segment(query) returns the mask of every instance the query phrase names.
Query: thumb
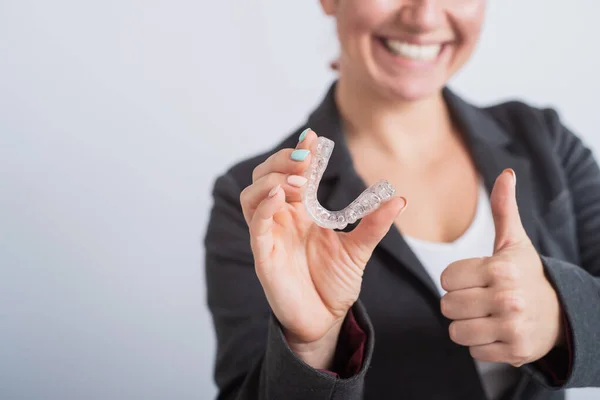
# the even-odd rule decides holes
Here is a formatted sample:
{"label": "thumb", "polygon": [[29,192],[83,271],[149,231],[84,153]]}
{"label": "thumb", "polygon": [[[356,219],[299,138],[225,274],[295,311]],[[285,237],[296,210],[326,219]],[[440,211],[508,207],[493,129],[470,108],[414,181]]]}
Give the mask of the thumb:
{"label": "thumb", "polygon": [[365,254],[369,256],[378,244],[388,232],[398,215],[406,208],[407,200],[402,197],[394,197],[384,203],[376,210],[363,218],[356,228],[347,234],[347,238]]}
{"label": "thumb", "polygon": [[506,169],[497,178],[491,194],[490,201],[495,227],[495,236],[494,253],[514,244],[526,239],[527,237],[520,218],[516,198],[516,173],[511,169]]}

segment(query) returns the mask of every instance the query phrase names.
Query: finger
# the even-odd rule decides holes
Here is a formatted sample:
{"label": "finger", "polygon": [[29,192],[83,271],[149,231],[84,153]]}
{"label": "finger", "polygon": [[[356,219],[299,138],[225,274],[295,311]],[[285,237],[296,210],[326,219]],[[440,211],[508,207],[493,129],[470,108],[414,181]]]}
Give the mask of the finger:
{"label": "finger", "polygon": [[302,176],[310,164],[311,155],[311,151],[313,144],[318,137],[311,129],[304,134],[303,140],[299,141],[295,149],[286,148],[278,151],[270,156],[262,163],[255,168],[252,175],[253,182],[270,173],[275,172],[291,175],[298,175]]}
{"label": "finger", "polygon": [[[500,362],[512,364],[518,364],[517,360],[511,357],[511,345],[501,342],[496,342],[488,344],[469,347],[470,354],[473,358],[485,362]],[[514,366],[520,366],[519,364]]]}
{"label": "finger", "polygon": [[318,138],[318,136],[314,131],[309,128],[305,130],[300,134],[298,142],[296,146],[296,149],[308,149],[312,150],[314,144]]}
{"label": "finger", "polygon": [[453,321],[449,327],[449,332],[451,340],[460,345],[467,346],[475,346],[489,344],[499,340],[498,326],[499,324],[496,318],[492,317],[485,317],[466,320]]}
{"label": "finger", "polygon": [[255,182],[262,177],[271,173],[275,172],[292,175],[303,175],[310,164],[310,160],[311,156],[309,151],[305,149],[290,149],[286,148],[278,151],[270,156],[262,163],[255,168],[252,174],[252,181]]}
{"label": "finger", "polygon": [[272,252],[274,243],[273,236],[274,215],[285,205],[285,196],[279,184],[272,189],[264,200],[258,206],[249,225],[251,241],[251,247],[253,252],[256,265],[263,265],[265,261],[269,258]]}
{"label": "finger", "polygon": [[372,213],[364,217],[355,229],[346,235],[347,240],[359,249],[361,256],[368,260],[374,249],[387,233],[396,219],[405,209],[407,205],[406,199],[402,197],[394,197],[383,204]]}
{"label": "finger", "polygon": [[493,296],[490,288],[470,288],[449,292],[444,295],[441,300],[441,311],[443,315],[452,320],[460,320],[480,318],[486,317],[495,312]]}
{"label": "finger", "polygon": [[285,194],[285,200],[289,203],[301,201],[301,190],[308,180],[302,176],[296,175],[288,175],[280,173],[269,173],[261,178],[251,185],[245,188],[240,195],[240,201],[242,205],[242,210],[247,223],[251,220],[257,207],[267,196],[271,189],[280,184]]}
{"label": "finger", "polygon": [[528,238],[522,225],[518,210],[516,198],[516,175],[512,169],[507,169],[502,172],[496,180],[495,184],[490,197],[491,206],[495,227],[495,238],[494,253],[495,253],[506,247]]}
{"label": "finger", "polygon": [[486,287],[489,283],[489,279],[487,275],[487,270],[483,268],[488,258],[485,257],[460,260],[452,263],[442,272],[440,279],[441,285],[443,289],[449,292],[452,291],[480,287]]}
{"label": "finger", "polygon": [[535,359],[535,353],[533,343],[536,337],[532,337],[524,332],[524,327],[526,322],[517,318],[499,318],[497,330],[498,332],[498,341],[485,345],[477,346],[473,350],[472,355],[483,361],[504,362],[512,365],[518,367]]}

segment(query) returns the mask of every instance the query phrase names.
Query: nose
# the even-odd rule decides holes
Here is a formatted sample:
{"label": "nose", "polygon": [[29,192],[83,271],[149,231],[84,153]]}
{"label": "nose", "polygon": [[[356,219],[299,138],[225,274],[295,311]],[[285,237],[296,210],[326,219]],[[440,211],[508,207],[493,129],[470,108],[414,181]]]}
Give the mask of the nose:
{"label": "nose", "polygon": [[400,22],[402,25],[418,32],[425,31],[429,31],[438,28],[441,22],[443,13],[438,0],[410,0],[400,11],[399,16]]}

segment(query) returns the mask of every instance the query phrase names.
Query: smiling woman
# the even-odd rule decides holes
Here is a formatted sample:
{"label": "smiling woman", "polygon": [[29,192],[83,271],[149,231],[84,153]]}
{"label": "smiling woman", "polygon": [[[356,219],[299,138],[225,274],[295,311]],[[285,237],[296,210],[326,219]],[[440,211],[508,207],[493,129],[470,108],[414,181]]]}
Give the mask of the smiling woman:
{"label": "smiling woman", "polygon": [[[468,61],[479,39],[486,5],[485,0],[320,0],[324,13],[335,19],[341,53],[336,65],[339,76],[303,126],[266,153],[241,161],[217,179],[213,190],[214,204],[205,241],[208,298],[219,343],[215,373],[221,399],[535,399],[563,400],[565,387],[600,386],[600,348],[596,345],[600,326],[600,210],[600,169],[588,148],[560,122],[555,111],[511,101],[482,109],[467,103],[447,88],[447,82]],[[379,204],[379,196],[362,206],[354,200],[383,177],[398,194]],[[331,219],[347,205],[360,211],[360,222]],[[320,152],[331,140],[336,144],[334,152]]]}
{"label": "smiling woman", "polygon": [[327,14],[336,18],[338,36],[342,50],[343,74],[363,90],[374,91],[379,95],[394,101],[400,98],[407,100],[417,100],[435,93],[468,60],[476,45],[482,27],[485,5],[484,0],[432,1],[419,1],[416,6],[407,1],[373,1],[347,0],[343,1],[323,0],[322,5]]}

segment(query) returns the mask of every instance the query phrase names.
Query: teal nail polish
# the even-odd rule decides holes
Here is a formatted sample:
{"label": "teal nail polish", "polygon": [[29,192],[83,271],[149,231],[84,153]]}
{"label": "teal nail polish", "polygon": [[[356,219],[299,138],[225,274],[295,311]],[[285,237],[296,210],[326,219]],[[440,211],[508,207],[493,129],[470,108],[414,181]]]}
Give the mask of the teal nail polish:
{"label": "teal nail polish", "polygon": [[310,129],[311,128],[308,128],[306,129],[300,134],[299,139],[298,141],[301,142],[306,138],[307,134]]}
{"label": "teal nail polish", "polygon": [[304,161],[310,152],[309,150],[301,149],[297,150],[296,150],[291,153],[291,159],[295,161]]}

